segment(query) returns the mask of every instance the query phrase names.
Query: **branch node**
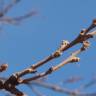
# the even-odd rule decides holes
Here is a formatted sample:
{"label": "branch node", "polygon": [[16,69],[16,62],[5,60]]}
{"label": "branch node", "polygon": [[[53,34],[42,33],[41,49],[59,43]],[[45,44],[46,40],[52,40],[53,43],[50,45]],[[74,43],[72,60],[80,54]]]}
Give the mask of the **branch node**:
{"label": "branch node", "polygon": [[13,74],[13,75],[9,77],[9,79],[5,81],[4,85],[6,86],[10,86],[11,84],[11,86],[15,86],[19,84],[19,80],[17,74]]}
{"label": "branch node", "polygon": [[51,74],[53,71],[53,67],[51,67],[51,69],[50,67],[46,73],[47,74]]}
{"label": "branch node", "polygon": [[54,52],[56,53],[53,53],[53,57],[57,57],[61,56],[64,48],[69,45],[69,41],[65,40],[64,39],[61,43],[60,47]]}

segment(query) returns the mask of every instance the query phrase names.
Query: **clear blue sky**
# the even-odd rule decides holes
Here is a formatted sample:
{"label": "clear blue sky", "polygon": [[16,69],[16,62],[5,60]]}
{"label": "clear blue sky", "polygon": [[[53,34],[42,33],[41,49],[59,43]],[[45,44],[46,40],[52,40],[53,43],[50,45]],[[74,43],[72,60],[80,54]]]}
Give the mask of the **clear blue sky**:
{"label": "clear blue sky", "polygon": [[[57,49],[60,44],[62,40],[67,40],[71,41],[72,40],[78,35],[82,28],[86,28],[91,23],[94,18],[96,18],[96,0],[22,0],[18,5],[14,6],[14,8],[5,16],[12,16],[10,17],[18,16],[22,15],[28,12],[28,11],[35,10],[38,12],[38,15],[26,20],[19,25],[15,26],[10,24],[3,25],[3,32],[0,32],[0,63],[5,62],[9,64],[9,67],[7,71],[0,74],[2,76],[8,77],[9,76],[14,72],[19,71],[35,63],[40,60],[49,55]],[[95,61],[96,59],[96,54],[95,50],[96,46],[96,37],[92,40],[91,41],[91,45],[92,45],[87,51],[80,55],[78,56],[81,58],[80,62],[75,64],[71,64],[67,65],[56,72],[50,75],[48,80],[53,83],[58,83],[58,84],[63,80],[73,75],[80,76],[84,77],[86,80],[85,82],[91,78],[96,72],[95,73],[96,67]],[[59,63],[63,60],[68,56],[69,56],[71,52],[79,48],[81,46],[77,46],[67,51],[59,58],[50,62],[46,65],[43,67],[37,70],[41,72],[44,71],[50,67]],[[47,90],[43,88],[41,89],[39,86],[38,90],[42,89],[42,93],[47,94],[46,96],[64,96],[63,94],[52,92],[54,91]],[[23,90],[31,96],[36,96],[34,95],[35,94],[31,95],[29,94],[32,94],[31,90],[24,86],[22,87],[20,86],[21,90]],[[74,85],[64,85],[64,87],[69,88],[73,88],[71,89],[78,87],[76,84]],[[2,94],[4,92],[0,92],[0,96],[6,96]],[[78,68],[78,63],[81,66],[79,67]],[[89,90],[93,92],[93,89]],[[12,0],[7,0],[10,1]]]}

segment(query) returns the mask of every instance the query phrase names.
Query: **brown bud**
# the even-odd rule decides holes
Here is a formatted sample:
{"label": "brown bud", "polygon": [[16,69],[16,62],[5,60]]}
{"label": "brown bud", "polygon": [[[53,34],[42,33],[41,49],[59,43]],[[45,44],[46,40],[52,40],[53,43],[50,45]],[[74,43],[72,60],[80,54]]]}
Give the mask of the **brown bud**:
{"label": "brown bud", "polygon": [[84,35],[85,34],[87,30],[86,29],[82,29],[80,33],[80,35]]}
{"label": "brown bud", "polygon": [[72,63],[75,62],[79,62],[80,60],[80,58],[78,57],[72,57],[70,62]]}
{"label": "brown bud", "polygon": [[0,72],[4,71],[8,68],[8,64],[2,64],[0,67]]}
{"label": "brown bud", "polygon": [[52,55],[55,57],[59,57],[62,53],[58,50]]}

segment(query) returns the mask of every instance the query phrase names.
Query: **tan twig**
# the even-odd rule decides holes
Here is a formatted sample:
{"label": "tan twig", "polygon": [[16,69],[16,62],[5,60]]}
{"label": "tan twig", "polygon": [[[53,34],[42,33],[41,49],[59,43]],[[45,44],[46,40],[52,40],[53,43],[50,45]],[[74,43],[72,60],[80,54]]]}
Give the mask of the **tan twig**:
{"label": "tan twig", "polygon": [[[4,81],[0,80],[0,88],[3,89],[4,89],[17,96],[24,96],[24,93],[20,91],[15,87],[20,84],[25,84],[30,82],[31,81],[36,80],[40,78],[42,78],[47,75],[51,74],[51,73],[56,71],[57,70],[58,70],[65,65],[71,63],[77,62],[81,59],[77,57],[77,55],[86,50],[89,46],[90,45],[88,41],[87,40],[91,38],[95,35],[96,35],[96,31],[90,32],[88,31],[90,31],[94,28],[96,27],[96,20],[93,20],[93,23],[85,30],[81,31],[79,35],[78,35],[76,39],[75,39],[71,42],[70,43],[67,41],[63,41],[58,49],[53,53],[46,58],[40,61],[35,64],[31,65],[30,67],[23,70],[19,72],[17,72],[11,75],[8,79]],[[49,69],[44,71],[44,72],[38,74],[30,78],[28,78],[22,79],[21,77],[26,75],[27,74],[31,73],[35,73],[38,67],[39,68],[41,66],[54,59],[61,56],[62,53],[72,47],[77,44],[79,44],[80,43],[84,44],[83,45],[80,49],[72,53],[71,56],[70,56],[59,64],[50,68]],[[4,69],[5,71],[7,67],[1,67],[1,73]],[[54,90],[61,90],[61,91],[63,90],[59,88],[55,86],[56,87],[52,87],[56,89]],[[80,93],[76,92],[71,94],[75,96]],[[79,94],[83,94],[79,96],[85,95],[83,96],[88,96],[85,94],[81,93]],[[26,16],[24,17],[22,18],[26,18]],[[28,16],[30,15],[26,15]],[[67,92],[69,92],[68,90]]]}
{"label": "tan twig", "polygon": [[[63,52],[77,44],[82,43],[88,39],[92,38],[95,34],[96,36],[96,31],[90,32],[89,34],[87,31],[82,31],[81,31],[78,37],[71,42],[70,43],[67,41],[63,41],[63,42],[60,47],[61,48],[59,48],[52,54],[46,58],[40,61],[35,64],[34,64],[28,68],[27,69],[28,70],[29,69],[33,70],[32,72],[31,70],[31,73],[33,72],[33,74],[35,69],[36,69],[41,66],[50,61],[56,58],[61,56],[62,52]],[[24,72],[24,75],[26,74],[30,73],[30,72],[26,71],[26,69],[22,72]],[[62,63],[68,63],[69,62],[68,58],[67,60]],[[18,73],[19,78],[21,76],[24,76],[22,75],[21,75],[23,73],[19,72],[20,74],[20,76]],[[55,71],[57,69],[57,65],[54,69]],[[93,23],[95,26],[96,28],[95,22],[94,24],[95,19],[93,22]],[[59,64],[61,65],[58,65],[59,68],[62,64]],[[89,27],[88,31],[89,29],[91,30],[93,28],[90,29]],[[80,50],[78,52],[82,50],[80,48]],[[88,33],[87,34],[85,34],[86,32]],[[43,73],[42,75],[44,75]],[[79,61],[79,58],[78,59]]]}
{"label": "tan twig", "polygon": [[77,61],[81,60],[76,56],[79,54],[83,51],[87,49],[89,46],[89,42],[85,41],[83,42],[83,46],[78,50],[72,53],[70,57],[69,57],[59,64],[50,68],[46,71],[35,76],[34,77],[22,80],[22,83],[30,82],[30,81],[38,79],[43,77],[49,74],[50,74],[55,71],[59,69],[65,65],[69,63],[79,62]]}

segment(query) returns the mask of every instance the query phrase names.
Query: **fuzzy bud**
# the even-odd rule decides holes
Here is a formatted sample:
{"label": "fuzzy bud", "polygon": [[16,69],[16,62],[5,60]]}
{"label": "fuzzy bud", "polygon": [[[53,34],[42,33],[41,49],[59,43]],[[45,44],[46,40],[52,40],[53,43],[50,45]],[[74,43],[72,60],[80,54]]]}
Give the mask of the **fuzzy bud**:
{"label": "fuzzy bud", "polygon": [[69,41],[65,40],[63,40],[62,43],[62,45],[66,45],[66,47],[69,43]]}

